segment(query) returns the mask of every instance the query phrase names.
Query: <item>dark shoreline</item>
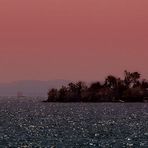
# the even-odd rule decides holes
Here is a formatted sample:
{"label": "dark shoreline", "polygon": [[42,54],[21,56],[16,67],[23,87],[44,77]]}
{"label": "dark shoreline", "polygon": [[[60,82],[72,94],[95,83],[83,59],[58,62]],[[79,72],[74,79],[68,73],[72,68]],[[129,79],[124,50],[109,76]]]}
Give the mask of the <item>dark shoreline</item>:
{"label": "dark shoreline", "polygon": [[86,101],[81,102],[83,101],[66,101],[68,102],[64,101],[66,102],[58,101],[50,101],[44,100],[40,102],[47,103],[148,103],[148,101],[138,101],[132,102],[128,101],[130,102],[125,101],[127,102],[115,101],[110,101],[106,102],[108,101],[97,102],[89,101],[90,102]]}

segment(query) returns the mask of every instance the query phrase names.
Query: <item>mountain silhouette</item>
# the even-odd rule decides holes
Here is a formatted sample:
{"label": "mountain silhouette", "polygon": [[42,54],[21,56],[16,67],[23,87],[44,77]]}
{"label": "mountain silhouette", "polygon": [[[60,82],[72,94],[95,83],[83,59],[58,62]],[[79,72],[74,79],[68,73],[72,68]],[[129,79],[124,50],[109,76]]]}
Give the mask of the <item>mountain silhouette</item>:
{"label": "mountain silhouette", "polygon": [[63,85],[67,85],[70,81],[68,80],[64,80],[58,79],[56,80],[43,81],[37,80],[23,80],[17,81],[10,83],[0,83],[0,96],[16,96],[18,92],[20,92],[25,96],[47,96],[47,94],[48,90],[54,87],[55,88],[59,88]]}

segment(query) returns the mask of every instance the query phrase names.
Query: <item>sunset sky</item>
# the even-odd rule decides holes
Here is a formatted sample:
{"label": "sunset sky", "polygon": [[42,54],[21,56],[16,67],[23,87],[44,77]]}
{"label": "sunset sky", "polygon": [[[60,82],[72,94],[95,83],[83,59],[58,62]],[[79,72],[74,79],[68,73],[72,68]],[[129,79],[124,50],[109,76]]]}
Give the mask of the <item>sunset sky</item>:
{"label": "sunset sky", "polygon": [[103,80],[106,75],[113,74],[120,77],[125,69],[132,71],[138,71],[142,73],[142,76],[148,79],[148,0],[0,0],[0,82],[9,82],[19,80],[48,80],[57,79],[80,80],[90,81],[93,80]]}

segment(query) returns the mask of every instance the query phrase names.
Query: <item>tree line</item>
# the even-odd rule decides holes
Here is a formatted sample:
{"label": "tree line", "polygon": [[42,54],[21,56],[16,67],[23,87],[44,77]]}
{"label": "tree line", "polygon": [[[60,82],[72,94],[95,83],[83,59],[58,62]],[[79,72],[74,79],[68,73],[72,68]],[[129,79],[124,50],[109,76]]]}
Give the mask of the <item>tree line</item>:
{"label": "tree line", "polygon": [[129,72],[125,70],[124,73],[124,77],[122,80],[120,77],[116,77],[112,75],[108,75],[105,79],[106,80],[102,83],[98,81],[91,84],[92,85],[87,86],[85,82],[80,81],[76,83],[70,82],[67,86],[63,86],[59,89],[51,88],[48,93],[48,99],[44,102],[143,102],[148,99],[148,81],[144,79],[141,79],[141,74],[138,72]]}

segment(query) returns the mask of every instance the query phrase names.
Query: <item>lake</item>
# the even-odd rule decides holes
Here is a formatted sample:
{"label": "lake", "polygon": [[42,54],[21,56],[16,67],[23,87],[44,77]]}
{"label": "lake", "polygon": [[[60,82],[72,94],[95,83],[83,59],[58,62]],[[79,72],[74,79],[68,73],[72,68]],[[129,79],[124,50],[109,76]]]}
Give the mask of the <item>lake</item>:
{"label": "lake", "polygon": [[14,97],[9,98],[5,97],[0,97],[0,147],[4,148],[11,147],[29,148],[33,147],[54,148],[88,148],[95,147],[106,148],[110,147],[117,148],[121,147],[148,148],[148,103],[42,103],[41,100],[45,100],[45,98],[23,98],[17,99]]}

